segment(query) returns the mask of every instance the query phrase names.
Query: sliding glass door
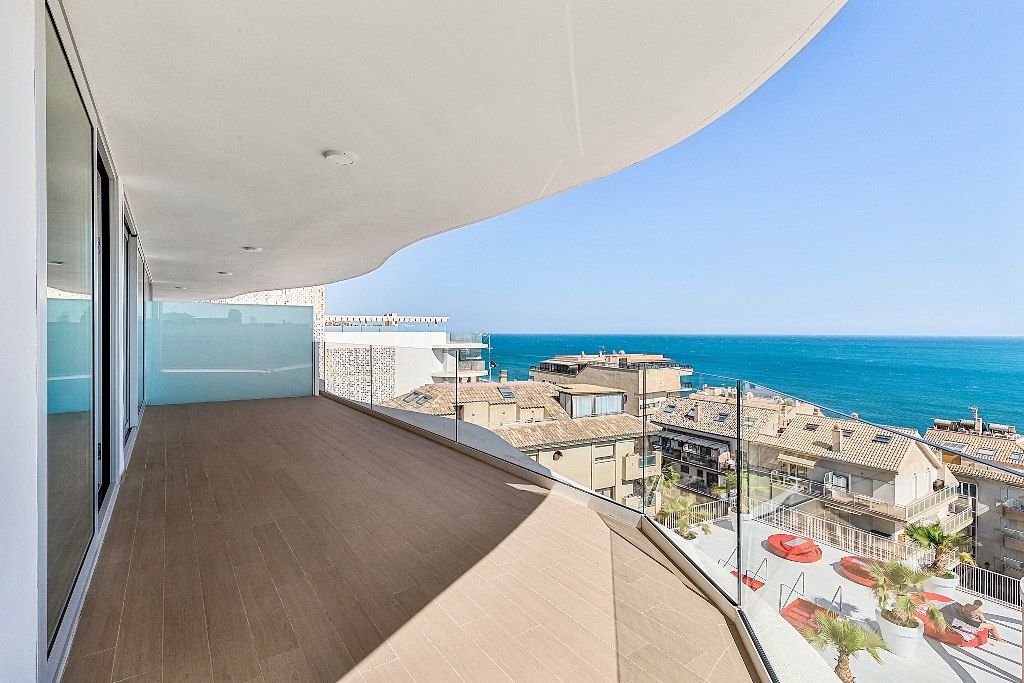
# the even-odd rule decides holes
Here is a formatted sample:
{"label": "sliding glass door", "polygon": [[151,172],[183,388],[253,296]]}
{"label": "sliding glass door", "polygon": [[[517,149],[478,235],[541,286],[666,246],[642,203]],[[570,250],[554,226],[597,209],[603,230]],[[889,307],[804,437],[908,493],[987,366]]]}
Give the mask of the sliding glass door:
{"label": "sliding glass door", "polygon": [[93,129],[55,29],[48,20],[46,28],[46,153],[47,169],[46,360],[47,508],[46,617],[48,642],[52,642],[66,608],[94,532],[95,505],[94,366],[94,323],[96,290],[94,274],[94,189],[95,157]]}

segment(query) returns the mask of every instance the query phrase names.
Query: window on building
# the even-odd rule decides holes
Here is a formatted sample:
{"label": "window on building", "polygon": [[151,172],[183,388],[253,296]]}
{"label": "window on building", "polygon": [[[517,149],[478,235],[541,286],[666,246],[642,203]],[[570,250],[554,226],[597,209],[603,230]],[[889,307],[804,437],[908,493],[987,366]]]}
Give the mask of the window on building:
{"label": "window on building", "polygon": [[960,481],[958,487],[958,494],[962,496],[977,497],[977,485],[978,484]]}
{"label": "window on building", "polygon": [[721,423],[728,421],[730,414],[726,412],[720,412],[715,416],[715,421]]}
{"label": "window on building", "polygon": [[612,499],[614,494],[614,487],[609,487],[605,488],[595,489],[594,492],[598,494],[607,498]]}
{"label": "window on building", "polygon": [[594,413],[597,415],[619,414],[623,412],[623,403],[621,394],[609,394],[607,395],[599,395],[594,397]]}
{"label": "window on building", "polygon": [[590,417],[594,415],[595,411],[594,395],[584,395],[582,396],[573,396],[571,401],[572,411],[571,418]]}
{"label": "window on building", "polygon": [[594,459],[595,464],[611,462],[615,460],[615,455],[603,455],[601,456],[596,456]]}

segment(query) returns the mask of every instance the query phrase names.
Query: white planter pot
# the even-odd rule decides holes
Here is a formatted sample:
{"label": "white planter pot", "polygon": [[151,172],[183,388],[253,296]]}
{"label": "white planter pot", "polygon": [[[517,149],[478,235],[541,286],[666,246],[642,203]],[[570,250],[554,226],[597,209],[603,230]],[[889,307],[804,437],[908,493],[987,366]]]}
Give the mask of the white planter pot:
{"label": "white planter pot", "polygon": [[681,533],[677,530],[674,530],[683,543],[690,547],[695,547],[700,539],[700,534],[698,531],[696,536],[692,539],[688,539]]}
{"label": "white planter pot", "polygon": [[959,578],[955,574],[953,578],[943,578],[934,576],[926,580],[923,585],[924,591],[938,594],[953,600],[957,599],[956,593],[959,583]]}
{"label": "white planter pot", "polygon": [[882,615],[880,610],[876,605],[875,614],[879,629],[888,649],[892,654],[905,658],[909,658],[913,656],[919,642],[923,636],[924,626],[919,619],[917,628],[910,628],[901,626],[888,621]]}

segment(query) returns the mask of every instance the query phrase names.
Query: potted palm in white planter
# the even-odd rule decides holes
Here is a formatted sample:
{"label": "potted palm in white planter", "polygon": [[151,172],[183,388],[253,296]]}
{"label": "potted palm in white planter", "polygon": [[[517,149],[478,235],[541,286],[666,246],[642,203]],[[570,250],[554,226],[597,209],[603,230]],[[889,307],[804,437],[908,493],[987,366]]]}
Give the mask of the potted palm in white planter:
{"label": "potted palm in white planter", "polygon": [[844,683],[856,683],[850,664],[851,658],[855,658],[862,652],[867,652],[879,666],[883,663],[879,653],[887,647],[882,638],[874,632],[854,624],[847,619],[819,613],[812,627],[806,627],[803,631],[803,636],[811,645],[820,650],[832,647],[837,650],[837,664],[834,670],[838,678]]}
{"label": "potted palm in white planter", "polygon": [[946,627],[944,616],[936,605],[922,595],[912,595],[922,589],[923,584],[932,574],[926,570],[914,569],[894,559],[884,563],[871,563],[866,567],[874,582],[872,590],[876,599],[876,619],[887,649],[895,655],[906,658],[912,657],[923,634],[924,625],[915,613],[918,606],[924,604],[930,621],[941,631]]}
{"label": "potted palm in white planter", "polygon": [[961,531],[946,533],[938,522],[926,525],[908,524],[905,529],[905,533],[915,544],[924,549],[934,550],[935,558],[928,570],[932,575],[923,584],[925,590],[956,600],[955,592],[958,586],[959,578],[951,569],[957,561],[976,567],[973,557],[967,551],[972,541]]}
{"label": "potted palm in white planter", "polygon": [[694,509],[696,505],[696,498],[689,494],[682,494],[666,498],[657,515],[662,522],[666,524],[675,516],[677,532],[685,541],[693,543],[699,538],[697,531],[707,534],[711,533],[710,526],[707,522],[708,516],[706,512]]}

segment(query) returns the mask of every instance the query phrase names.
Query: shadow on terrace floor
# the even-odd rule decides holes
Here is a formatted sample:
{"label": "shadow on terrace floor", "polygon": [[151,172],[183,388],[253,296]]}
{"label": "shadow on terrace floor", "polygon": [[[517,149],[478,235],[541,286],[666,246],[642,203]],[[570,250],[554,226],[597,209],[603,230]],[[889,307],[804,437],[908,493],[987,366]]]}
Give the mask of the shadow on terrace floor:
{"label": "shadow on terrace floor", "polygon": [[637,530],[450,449],[326,399],[304,398],[150,407],[118,498],[74,640],[63,681],[262,681],[530,681],[704,680],[713,674],[729,681],[752,679],[725,620]]}

